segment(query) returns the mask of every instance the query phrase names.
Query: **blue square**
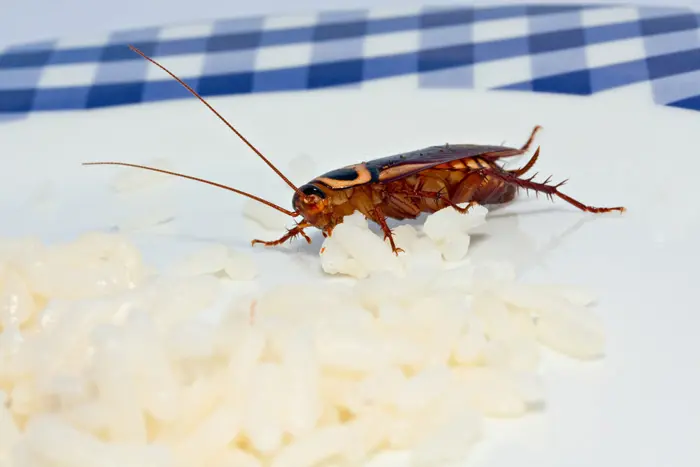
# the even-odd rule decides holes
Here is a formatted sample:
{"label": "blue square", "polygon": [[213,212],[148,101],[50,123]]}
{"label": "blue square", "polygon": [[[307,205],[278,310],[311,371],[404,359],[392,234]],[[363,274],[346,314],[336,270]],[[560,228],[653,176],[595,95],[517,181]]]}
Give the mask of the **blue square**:
{"label": "blue square", "polygon": [[532,77],[536,78],[563,74],[578,70],[582,70],[587,68],[587,60],[584,48],[576,48],[574,49],[568,49],[555,52],[530,56],[532,73]]}
{"label": "blue square", "polygon": [[272,70],[268,70],[255,73],[253,79],[253,92],[261,92],[291,90],[303,90],[307,88],[309,67],[298,67],[296,68],[291,68]]}
{"label": "blue square", "polygon": [[155,51],[155,55],[162,56],[173,55],[196,54],[202,53],[206,51],[207,38],[203,37],[199,38],[190,38],[165,41],[158,43]]}
{"label": "blue square", "polygon": [[106,84],[127,83],[144,81],[147,75],[147,71],[152,65],[145,60],[137,56],[137,59],[127,61],[123,60],[118,62],[109,62],[101,63],[97,69],[93,79],[94,84]]}
{"label": "blue square", "polygon": [[246,71],[250,71],[254,67],[256,54],[254,50],[239,50],[235,51],[213,53],[205,55],[202,73],[203,75],[208,76],[222,75]]}
{"label": "blue square", "polygon": [[363,75],[366,80],[385,78],[392,76],[397,76],[415,73],[418,71],[418,54],[412,52],[398,55],[392,55],[384,57],[376,57],[368,58],[365,62]]}
{"label": "blue square", "polygon": [[359,59],[339,61],[330,63],[316,64],[310,66],[308,76],[308,85],[309,89],[351,84],[361,82],[363,78],[363,61]]}
{"label": "blue square", "polygon": [[86,86],[78,86],[76,87],[68,87],[56,88],[38,89],[35,96],[33,110],[41,111],[48,110],[77,109],[86,109],[88,94],[90,87]]}
{"label": "blue square", "polygon": [[307,27],[297,27],[299,28],[263,30],[260,41],[260,46],[284,45],[296,43],[309,42],[312,40],[313,32],[313,28]]}
{"label": "blue square", "polygon": [[700,47],[700,37],[697,30],[689,30],[672,33],[650,36],[644,38],[644,45],[646,56],[657,56],[690,49],[694,47]]}
{"label": "blue square", "polygon": [[[161,80],[157,81],[144,82],[142,93],[142,102],[148,102],[193,97],[190,92],[179,83],[173,80]],[[197,89],[198,80],[193,78],[187,80],[187,84],[194,89]]]}
{"label": "blue square", "polygon": [[533,92],[533,83],[530,81],[525,81],[523,82],[515,83],[497,88],[495,89],[503,90],[520,91],[524,91]]}
{"label": "blue square", "polygon": [[516,17],[521,17],[525,15],[526,7],[522,5],[510,5],[506,6],[487,7],[483,6],[474,9],[474,21],[494,20],[511,18]]}
{"label": "blue square", "polygon": [[563,13],[582,10],[585,7],[577,5],[528,5],[526,8],[526,14],[531,16],[552,14]]}
{"label": "blue square", "polygon": [[532,91],[537,92],[576,95],[590,95],[592,92],[590,75],[588,70],[581,70],[568,73],[552,76],[534,79],[532,81]]}
{"label": "blue square", "polygon": [[241,72],[239,73],[230,73],[211,76],[205,76],[199,79],[198,92],[203,96],[225,95],[234,94],[244,94],[252,92],[253,73],[249,72]]}
{"label": "blue square", "polygon": [[0,112],[29,112],[33,107],[34,97],[35,91],[31,89],[26,89],[24,90],[20,90],[0,91]]}
{"label": "blue square", "polygon": [[571,30],[582,27],[581,13],[578,10],[573,12],[569,12],[544,15],[536,15],[529,18],[529,30],[531,35],[539,34],[558,31]]}
{"label": "blue square", "polygon": [[236,50],[251,49],[257,48],[260,44],[262,34],[259,31],[257,32],[232,33],[230,34],[218,35],[210,37],[207,41],[206,50],[211,52]]}
{"label": "blue square", "polygon": [[48,62],[52,52],[44,50],[42,51],[10,52],[0,55],[0,69],[5,68],[34,67],[44,66]]}
{"label": "blue square", "polygon": [[649,72],[649,78],[653,80],[659,78],[694,71],[700,69],[700,49],[687,51],[679,52],[653,57],[649,57],[646,61]]}
{"label": "blue square", "polygon": [[379,19],[367,22],[366,30],[366,34],[378,34],[414,30],[418,29],[420,24],[419,17],[415,16],[404,16],[400,17]]}
{"label": "blue square", "polygon": [[691,110],[700,111],[700,95],[697,95],[667,104],[669,106]]}
{"label": "blue square", "polygon": [[678,15],[655,18],[640,19],[639,23],[642,34],[646,36],[684,30],[695,29],[698,27],[698,18],[693,14],[680,14]]}
{"label": "blue square", "polygon": [[365,80],[369,80],[416,73],[418,65],[418,55],[415,53],[407,53],[398,55],[381,57],[376,57],[370,58],[365,61],[363,75]]}
{"label": "blue square", "polygon": [[585,43],[584,31],[580,28],[570,29],[570,30],[551,32],[533,35],[529,37],[529,46],[532,53],[540,53],[577,47],[582,47]]}
{"label": "blue square", "polygon": [[56,50],[49,59],[48,64],[64,64],[87,63],[100,61],[102,51],[102,47],[84,47],[82,48]]}
{"label": "blue square", "polygon": [[641,34],[639,22],[635,21],[628,22],[591,27],[584,30],[584,37],[587,44],[594,44],[608,42],[630,38],[637,37]]}
{"label": "blue square", "polygon": [[[119,44],[113,44],[103,47],[100,61],[113,61],[136,60],[134,59],[144,60],[136,54],[137,53],[130,49],[126,43]],[[148,56],[153,56],[157,45],[157,42],[139,42],[130,44]]]}
{"label": "blue square", "polygon": [[340,39],[358,37],[365,35],[367,26],[367,22],[364,20],[353,20],[355,21],[350,21],[327,24],[320,24],[315,27],[313,31],[312,40],[317,41],[333,40]]}
{"label": "blue square", "polygon": [[21,67],[23,68],[0,69],[0,90],[6,90],[23,89],[35,87],[39,81],[40,77],[47,68],[31,68]]}
{"label": "blue square", "polygon": [[655,103],[660,104],[677,101],[685,98],[700,94],[700,70],[692,72],[680,74],[657,80],[651,82],[653,93]]}
{"label": "blue square", "polygon": [[110,84],[96,85],[90,88],[87,98],[86,108],[103,107],[138,103],[142,102],[143,83],[125,83],[121,84]]}
{"label": "blue square", "polygon": [[[641,18],[649,18],[662,17],[669,16],[677,14],[685,14],[693,10],[686,7],[668,6],[653,6],[641,5],[637,10]],[[660,5],[661,5],[661,2],[656,2]]]}
{"label": "blue square", "polygon": [[431,49],[460,44],[465,44],[473,42],[473,24],[463,24],[445,28],[432,28],[420,30],[420,46],[422,50],[430,48]]}
{"label": "blue square", "polygon": [[626,85],[649,80],[649,75],[647,66],[645,60],[638,60],[596,68],[590,70],[592,92],[597,92]]}
{"label": "blue square", "polygon": [[312,58],[312,63],[317,63],[355,59],[362,57],[363,55],[364,38],[352,38],[348,39],[317,42],[313,43]]}
{"label": "blue square", "polygon": [[474,49],[475,63],[479,63],[484,62],[507,58],[530,55],[529,46],[527,37],[517,37],[515,38],[486,42],[474,43]]}
{"label": "blue square", "polygon": [[469,24],[474,22],[474,12],[473,8],[456,8],[454,9],[439,9],[435,11],[427,11],[420,16],[420,28],[432,28],[462,24]]}
{"label": "blue square", "polygon": [[445,47],[420,51],[418,55],[418,72],[424,72],[472,64],[474,63],[474,44],[464,44],[461,45]]}

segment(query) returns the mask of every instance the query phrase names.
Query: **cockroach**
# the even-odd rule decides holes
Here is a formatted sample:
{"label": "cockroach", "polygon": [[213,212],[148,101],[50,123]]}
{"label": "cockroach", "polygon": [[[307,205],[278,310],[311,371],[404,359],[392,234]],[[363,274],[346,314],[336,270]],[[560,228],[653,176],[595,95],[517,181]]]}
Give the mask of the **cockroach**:
{"label": "cockroach", "polygon": [[472,206],[502,204],[512,201],[519,189],[542,193],[552,200],[555,196],[586,212],[601,213],[614,211],[625,212],[625,207],[594,207],[586,205],[558,190],[566,181],[550,185],[551,177],[543,182],[534,182],[536,174],[528,178],[522,178],[536,163],[540,150],[539,146],[525,166],[509,171],[497,163],[502,159],[525,154],[531,150],[541,126],[535,126],[526,143],[519,148],[471,144],[463,144],[434,146],[346,166],[326,173],[298,187],[278,169],[203,98],[187,84],[163,66],[134,47],[128,47],[167,73],[203,103],[276,173],[294,191],[291,211],[252,194],[221,184],[191,176],[146,166],[120,162],[87,162],[82,165],[118,165],[148,170],[193,180],[228,190],[262,203],[293,218],[302,217],[281,238],[272,241],[252,240],[251,244],[280,245],[300,235],[309,243],[312,241],[304,230],[313,226],[321,231],[324,237],[330,236],[333,230],[345,217],[357,211],[380,226],[394,253],[404,251],[395,245],[391,230],[387,224],[387,218],[400,220],[417,218],[421,213],[433,213],[449,206],[461,213],[467,213]]}

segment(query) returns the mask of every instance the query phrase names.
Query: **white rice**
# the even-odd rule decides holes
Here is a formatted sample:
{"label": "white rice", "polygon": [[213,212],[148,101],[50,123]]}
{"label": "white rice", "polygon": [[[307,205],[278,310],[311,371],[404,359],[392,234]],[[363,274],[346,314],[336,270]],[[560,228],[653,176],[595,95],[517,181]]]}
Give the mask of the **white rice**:
{"label": "white rice", "polygon": [[382,237],[372,232],[361,215],[350,217],[324,242],[319,262],[327,273],[356,277],[352,284],[291,284],[226,301],[219,323],[200,318],[223,297],[231,280],[253,280],[258,273],[254,257],[223,245],[205,246],[154,277],[135,246],[122,236],[88,233],[70,243],[48,246],[32,240],[0,240],[0,467],[91,467],[98,466],[201,467],[440,466],[463,459],[483,436],[482,417],[520,417],[545,400],[539,369],[541,344],[580,360],[601,356],[605,348],[602,322],[588,306],[595,300],[590,293],[571,286],[527,285],[516,282],[513,267],[507,263],[474,265],[469,262],[469,231],[486,220],[479,206],[467,216],[448,209],[429,217],[422,229],[404,225],[395,230],[397,244],[407,252],[396,257]]}
{"label": "white rice", "polygon": [[248,199],[244,202],[243,211],[243,215],[249,219],[255,222],[262,227],[269,230],[278,231],[283,231],[285,227],[290,221],[290,217],[283,213],[263,204],[253,200]]}

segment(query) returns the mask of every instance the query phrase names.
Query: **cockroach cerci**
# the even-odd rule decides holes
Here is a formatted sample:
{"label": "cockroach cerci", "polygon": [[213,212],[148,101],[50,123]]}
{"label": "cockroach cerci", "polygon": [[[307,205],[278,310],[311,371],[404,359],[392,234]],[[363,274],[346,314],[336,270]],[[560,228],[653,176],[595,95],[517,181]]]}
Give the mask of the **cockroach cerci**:
{"label": "cockroach cerci", "polygon": [[432,213],[450,206],[464,214],[475,204],[501,204],[513,200],[519,188],[544,194],[551,199],[556,196],[586,212],[599,213],[614,211],[625,212],[625,207],[590,207],[559,191],[564,182],[550,185],[549,178],[543,182],[535,182],[534,177],[522,178],[534,165],[539,155],[539,146],[529,161],[520,169],[506,170],[497,163],[501,159],[520,155],[530,151],[540,126],[534,128],[528,141],[519,149],[510,147],[467,144],[435,146],[348,166],[328,172],[299,187],[291,181],[193,89],[164,67],[132,46],[132,50],[160,68],[176,80],[203,103],[295,191],[292,200],[293,212],[261,198],[234,188],[199,178],[155,168],[120,162],[90,162],[83,165],[119,165],[160,172],[208,184],[234,192],[269,206],[293,218],[302,218],[284,236],[274,241],[253,240],[252,245],[259,243],[269,246],[279,245],[299,235],[312,242],[305,229],[313,227],[321,230],[324,236],[329,236],[344,217],[358,211],[380,226],[394,253],[403,251],[395,245],[387,219],[414,219],[422,213]]}

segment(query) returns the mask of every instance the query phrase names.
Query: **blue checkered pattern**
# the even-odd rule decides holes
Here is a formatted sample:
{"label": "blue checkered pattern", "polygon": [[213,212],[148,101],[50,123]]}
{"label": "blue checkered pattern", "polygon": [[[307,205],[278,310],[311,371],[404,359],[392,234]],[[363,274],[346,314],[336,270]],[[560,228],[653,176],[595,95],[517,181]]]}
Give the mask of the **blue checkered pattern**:
{"label": "blue checkered pattern", "polygon": [[128,49],[130,43],[163,63],[204,96],[312,89],[339,86],[359,87],[374,80],[401,76],[415,80],[416,87],[500,89],[583,95],[628,89],[658,104],[700,110],[700,16],[693,10],[683,9],[594,6],[526,6],[518,5],[387,11],[363,10],[319,13],[306,16],[279,16],[224,20],[209,23],[125,31],[98,38],[58,40],[12,47],[0,51],[0,118],[40,111],[95,108],[190,97],[188,93],[167,75]]}

